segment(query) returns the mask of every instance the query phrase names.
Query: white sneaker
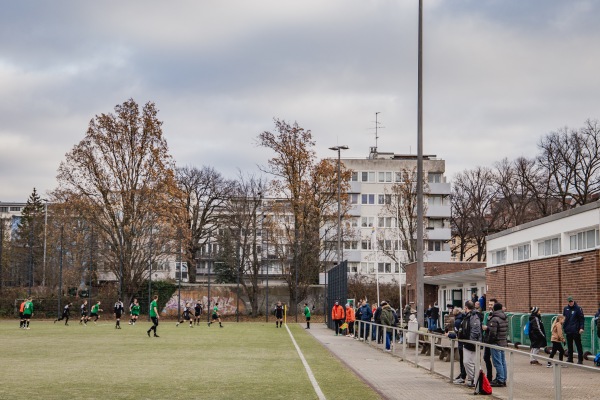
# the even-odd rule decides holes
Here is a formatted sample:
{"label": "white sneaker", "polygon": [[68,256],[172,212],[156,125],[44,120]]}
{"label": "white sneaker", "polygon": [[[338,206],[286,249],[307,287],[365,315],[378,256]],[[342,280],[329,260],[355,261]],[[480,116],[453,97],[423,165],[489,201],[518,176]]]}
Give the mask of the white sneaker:
{"label": "white sneaker", "polygon": [[455,384],[464,384],[465,382],[465,380],[461,378],[457,378],[459,379],[456,379],[452,382]]}

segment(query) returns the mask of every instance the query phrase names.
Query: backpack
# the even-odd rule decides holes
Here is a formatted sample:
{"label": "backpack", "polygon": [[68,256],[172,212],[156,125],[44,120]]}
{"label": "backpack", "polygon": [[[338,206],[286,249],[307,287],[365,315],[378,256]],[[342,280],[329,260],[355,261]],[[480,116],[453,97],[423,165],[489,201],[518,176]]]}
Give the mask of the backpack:
{"label": "backpack", "polygon": [[525,326],[524,329],[524,333],[525,335],[529,335],[530,331],[530,322],[528,321]]}
{"label": "backpack", "polygon": [[459,330],[457,335],[458,339],[462,339],[469,340],[470,338],[470,315],[466,314],[468,315],[465,315],[461,322]]}
{"label": "backpack", "polygon": [[594,365],[600,367],[600,353],[599,353],[595,356],[594,361]]}
{"label": "backpack", "polygon": [[479,376],[475,387],[475,391],[474,394],[477,395],[477,394],[490,395],[492,394],[492,388],[490,383],[486,375],[483,371],[484,370],[480,370]]}

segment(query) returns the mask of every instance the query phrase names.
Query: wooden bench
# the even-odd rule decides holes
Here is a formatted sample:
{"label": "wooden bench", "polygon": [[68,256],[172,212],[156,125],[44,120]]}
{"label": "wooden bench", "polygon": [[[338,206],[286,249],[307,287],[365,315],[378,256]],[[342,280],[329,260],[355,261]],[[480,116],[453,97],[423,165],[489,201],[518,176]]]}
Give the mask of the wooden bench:
{"label": "wooden bench", "polygon": [[[423,327],[422,327],[418,329],[420,333],[418,339],[419,345],[421,346],[421,350],[420,354],[429,355],[431,354],[431,346],[430,337],[424,334],[428,333],[428,329]],[[442,338],[435,338],[434,343],[435,344],[437,350],[437,345],[441,343]]]}
{"label": "wooden bench", "polygon": [[456,345],[456,341],[453,341],[445,337],[440,340],[440,342],[435,344],[436,352],[439,352],[439,359],[443,361],[450,362],[451,348],[454,347],[454,355],[455,361],[458,361],[459,359],[458,349]]}

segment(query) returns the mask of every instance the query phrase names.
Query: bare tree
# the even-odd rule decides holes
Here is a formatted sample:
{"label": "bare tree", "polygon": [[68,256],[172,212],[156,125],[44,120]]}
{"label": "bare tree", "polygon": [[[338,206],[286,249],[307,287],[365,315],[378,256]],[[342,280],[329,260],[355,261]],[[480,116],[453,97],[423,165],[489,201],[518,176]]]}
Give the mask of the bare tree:
{"label": "bare tree", "polygon": [[190,231],[185,246],[185,252],[184,257],[187,262],[190,282],[196,282],[196,274],[195,261],[202,247],[206,245],[210,237],[215,238],[221,211],[229,197],[231,190],[231,182],[223,178],[221,174],[212,168],[204,166],[200,169],[193,167],[176,168],[176,178],[180,191],[181,196],[176,199],[177,205],[182,210],[181,214],[184,218],[182,225],[188,227]]}

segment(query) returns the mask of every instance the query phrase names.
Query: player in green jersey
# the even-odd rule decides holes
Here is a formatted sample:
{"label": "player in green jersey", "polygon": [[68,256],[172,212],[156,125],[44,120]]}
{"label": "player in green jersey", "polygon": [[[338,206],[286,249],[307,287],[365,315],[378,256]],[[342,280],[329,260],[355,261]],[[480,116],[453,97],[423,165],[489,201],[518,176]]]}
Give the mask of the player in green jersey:
{"label": "player in green jersey", "polygon": [[149,314],[152,320],[153,324],[153,325],[147,332],[147,333],[150,338],[150,333],[153,329],[154,333],[154,337],[159,337],[157,334],[157,327],[159,323],[159,315],[157,303],[158,297],[158,295],[154,295],[153,300],[150,305],[150,309]]}
{"label": "player in green jersey", "polygon": [[307,303],[304,303],[305,308],[304,309],[304,314],[306,318],[306,328],[304,329],[310,329],[310,325],[311,313]]}
{"label": "player in green jersey", "polygon": [[89,319],[91,320],[94,316],[95,317],[94,322],[95,325],[96,323],[100,316],[99,317],[99,312],[101,312],[104,310],[100,309],[101,302],[99,301],[94,305],[92,306],[90,315]]}
{"label": "player in green jersey", "polygon": [[221,328],[223,328],[223,326],[221,322],[220,315],[218,311],[218,303],[216,303],[212,311],[212,321],[208,323],[209,328],[213,322],[218,321]]}
{"label": "player in green jersey", "polygon": [[33,304],[32,299],[30,296],[26,301],[24,305],[23,312],[24,325],[23,325],[25,329],[29,330],[30,320],[33,315]]}
{"label": "player in green jersey", "polygon": [[130,306],[130,310],[131,318],[129,322],[130,325],[135,325],[135,324],[139,317],[140,310],[140,306],[136,297],[135,299],[134,297],[133,302]]}

